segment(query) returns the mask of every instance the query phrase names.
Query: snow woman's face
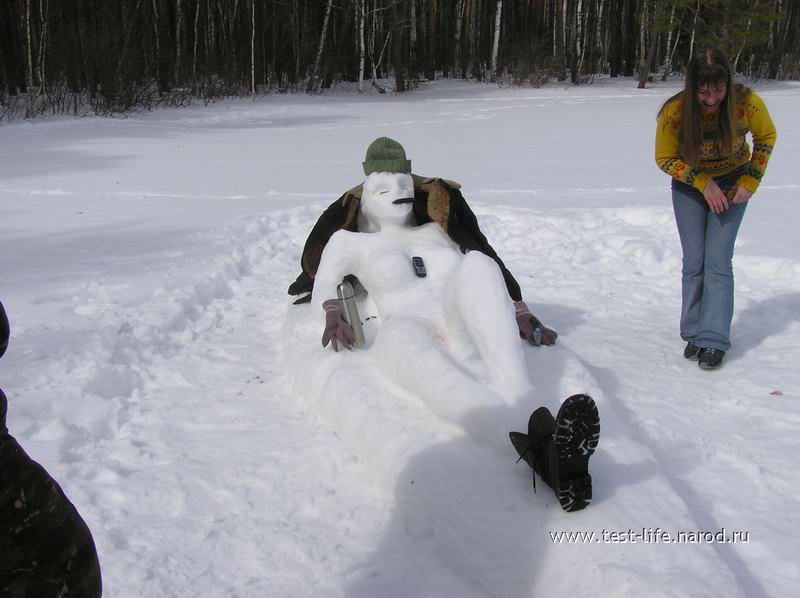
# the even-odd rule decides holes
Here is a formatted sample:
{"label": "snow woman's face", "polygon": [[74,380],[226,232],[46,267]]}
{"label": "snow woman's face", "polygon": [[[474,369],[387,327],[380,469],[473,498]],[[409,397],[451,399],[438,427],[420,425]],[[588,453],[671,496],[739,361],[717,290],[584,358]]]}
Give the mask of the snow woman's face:
{"label": "snow woman's face", "polygon": [[414,193],[413,179],[409,174],[399,173],[373,172],[367,178],[363,185],[360,211],[362,216],[378,229],[394,226],[406,226],[410,223]]}

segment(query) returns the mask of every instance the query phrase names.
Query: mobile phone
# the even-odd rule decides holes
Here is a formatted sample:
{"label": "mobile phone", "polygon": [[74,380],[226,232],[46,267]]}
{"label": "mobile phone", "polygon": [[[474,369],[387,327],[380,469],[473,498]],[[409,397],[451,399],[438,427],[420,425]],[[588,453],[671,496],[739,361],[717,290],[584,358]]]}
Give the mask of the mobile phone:
{"label": "mobile phone", "polygon": [[424,278],[427,274],[425,266],[422,258],[418,256],[412,257],[412,261],[414,268],[417,277]]}

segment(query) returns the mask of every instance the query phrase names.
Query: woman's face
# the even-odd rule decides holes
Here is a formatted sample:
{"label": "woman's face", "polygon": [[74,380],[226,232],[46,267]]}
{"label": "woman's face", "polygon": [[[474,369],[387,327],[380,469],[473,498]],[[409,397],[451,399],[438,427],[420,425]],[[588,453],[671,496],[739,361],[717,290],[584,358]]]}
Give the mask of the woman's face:
{"label": "woman's face", "polygon": [[708,84],[703,84],[699,86],[697,94],[698,103],[700,104],[704,112],[713,112],[717,110],[727,94],[727,85],[723,82]]}

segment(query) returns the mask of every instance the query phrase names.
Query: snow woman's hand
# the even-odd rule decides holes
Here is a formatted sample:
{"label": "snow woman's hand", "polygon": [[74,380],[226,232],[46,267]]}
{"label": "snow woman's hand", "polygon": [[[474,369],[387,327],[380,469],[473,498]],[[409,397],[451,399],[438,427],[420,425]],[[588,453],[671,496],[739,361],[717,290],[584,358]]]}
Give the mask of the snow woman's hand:
{"label": "snow woman's hand", "polygon": [[514,301],[515,311],[515,315],[519,330],[520,337],[532,344],[537,346],[542,345],[551,345],[555,344],[558,334],[554,331],[544,326],[536,317],[532,315],[524,301]]}
{"label": "snow woman's hand", "polygon": [[326,348],[331,341],[334,351],[338,352],[340,343],[344,347],[350,349],[355,341],[354,333],[351,327],[344,319],[338,299],[332,299],[324,302],[323,306],[326,316],[326,323],[324,332],[322,338],[322,346]]}

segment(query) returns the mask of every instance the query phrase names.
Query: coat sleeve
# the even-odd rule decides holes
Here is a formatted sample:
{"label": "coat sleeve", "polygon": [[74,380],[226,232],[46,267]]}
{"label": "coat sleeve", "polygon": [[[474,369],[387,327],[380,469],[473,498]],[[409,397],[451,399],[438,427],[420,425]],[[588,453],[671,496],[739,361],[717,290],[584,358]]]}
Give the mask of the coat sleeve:
{"label": "coat sleeve", "polygon": [[[301,267],[302,271],[288,289],[289,295],[298,295],[311,292],[324,248],[333,234],[342,229],[355,232],[357,228],[358,199],[348,192],[327,207],[319,218],[310,233],[305,243],[301,258]],[[307,302],[310,297],[303,297],[295,303]]]}
{"label": "coat sleeve", "polygon": [[450,187],[450,210],[448,227],[451,238],[459,244],[462,250],[477,250],[492,258],[498,265],[505,281],[510,297],[514,302],[522,299],[520,286],[488,241],[480,229],[476,216],[467,203],[460,190]]}

